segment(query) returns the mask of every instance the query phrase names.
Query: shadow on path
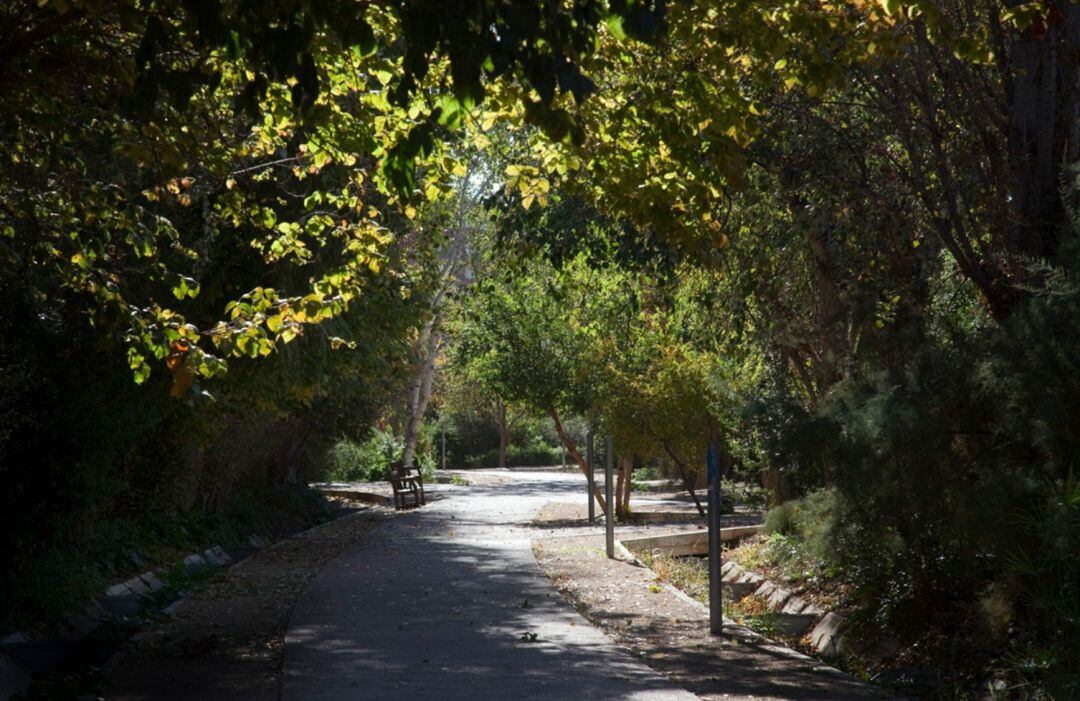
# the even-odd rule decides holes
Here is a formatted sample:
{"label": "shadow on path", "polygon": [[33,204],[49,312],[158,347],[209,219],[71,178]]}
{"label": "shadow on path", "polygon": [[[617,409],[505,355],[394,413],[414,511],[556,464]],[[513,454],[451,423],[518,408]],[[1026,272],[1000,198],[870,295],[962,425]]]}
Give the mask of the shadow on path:
{"label": "shadow on path", "polygon": [[512,483],[495,487],[476,487],[388,523],[368,547],[348,550],[331,563],[297,602],[286,638],[282,700],[287,701],[326,699],[662,699],[695,699],[619,648],[575,612],[550,585],[533,558],[527,522],[546,500],[582,493],[580,477],[547,475],[542,480],[517,474]]}

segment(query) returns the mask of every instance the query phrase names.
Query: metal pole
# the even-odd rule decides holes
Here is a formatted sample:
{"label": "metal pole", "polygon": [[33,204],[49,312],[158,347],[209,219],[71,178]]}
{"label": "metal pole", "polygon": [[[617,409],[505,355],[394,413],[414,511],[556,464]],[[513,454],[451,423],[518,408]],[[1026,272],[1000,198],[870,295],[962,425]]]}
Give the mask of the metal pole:
{"label": "metal pole", "polygon": [[594,464],[594,440],[593,433],[588,432],[586,442],[586,456],[587,470],[586,474],[587,482],[588,514],[589,524],[595,523],[595,487]]}
{"label": "metal pole", "polygon": [[723,627],[723,607],[721,573],[722,566],[721,555],[721,521],[720,448],[716,442],[709,442],[707,453],[708,489],[708,536],[709,554],[708,558],[709,586],[710,632],[715,635],[722,633]]}
{"label": "metal pole", "polygon": [[441,440],[441,469],[445,471],[446,469],[446,443],[445,430],[440,432]]}
{"label": "metal pole", "polygon": [[615,558],[614,543],[614,511],[613,488],[613,476],[614,458],[613,437],[605,437],[605,495],[606,507],[605,511],[606,537],[606,546],[607,556],[610,560]]}

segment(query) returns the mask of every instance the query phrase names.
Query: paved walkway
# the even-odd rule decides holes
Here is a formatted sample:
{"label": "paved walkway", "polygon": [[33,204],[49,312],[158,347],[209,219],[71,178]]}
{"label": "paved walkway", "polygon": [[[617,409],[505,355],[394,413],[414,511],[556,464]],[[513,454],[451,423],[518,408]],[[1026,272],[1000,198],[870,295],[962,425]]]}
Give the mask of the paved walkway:
{"label": "paved walkway", "polygon": [[516,472],[505,486],[471,488],[387,523],[374,544],[346,551],[329,565],[298,601],[286,636],[282,701],[316,701],[322,699],[560,699],[656,701],[690,701],[698,697],[675,687],[619,647],[580,616],[554,591],[532,556],[528,523],[537,509],[550,500],[583,497],[583,479],[578,475]]}

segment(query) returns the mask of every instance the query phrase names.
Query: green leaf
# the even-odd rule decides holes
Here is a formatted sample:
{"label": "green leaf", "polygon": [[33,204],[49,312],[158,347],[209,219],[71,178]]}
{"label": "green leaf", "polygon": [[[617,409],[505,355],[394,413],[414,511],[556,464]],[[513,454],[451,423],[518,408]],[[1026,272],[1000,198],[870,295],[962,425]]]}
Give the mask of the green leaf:
{"label": "green leaf", "polygon": [[624,26],[624,19],[622,16],[615,14],[611,14],[605,20],[605,24],[614,37],[621,41],[627,38],[626,32]]}

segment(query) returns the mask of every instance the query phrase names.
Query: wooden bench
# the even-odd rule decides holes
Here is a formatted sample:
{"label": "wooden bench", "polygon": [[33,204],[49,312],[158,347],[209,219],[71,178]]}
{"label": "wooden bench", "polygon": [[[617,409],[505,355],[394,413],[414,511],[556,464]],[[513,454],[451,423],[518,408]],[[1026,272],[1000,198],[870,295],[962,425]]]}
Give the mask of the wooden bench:
{"label": "wooden bench", "polygon": [[407,471],[403,469],[401,461],[393,461],[390,466],[390,475],[389,480],[394,493],[395,509],[402,510],[419,507],[426,504],[426,499],[422,475],[418,469],[414,468]]}

